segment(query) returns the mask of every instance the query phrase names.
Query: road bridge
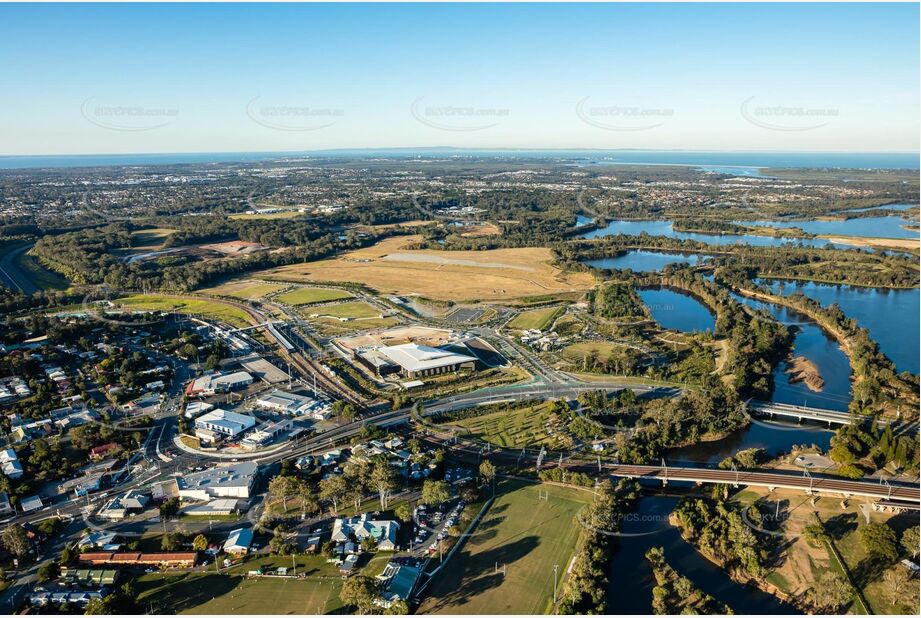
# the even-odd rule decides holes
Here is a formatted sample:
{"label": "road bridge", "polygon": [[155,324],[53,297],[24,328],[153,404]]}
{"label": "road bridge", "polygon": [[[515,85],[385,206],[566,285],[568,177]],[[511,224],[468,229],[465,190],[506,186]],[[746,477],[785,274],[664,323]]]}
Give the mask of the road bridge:
{"label": "road bridge", "polygon": [[653,479],[666,483],[670,481],[685,481],[699,483],[714,483],[741,486],[765,487],[772,491],[776,489],[803,490],[806,494],[831,493],[845,497],[863,497],[880,500],[921,503],[921,487],[914,485],[892,484],[883,481],[853,480],[814,475],[807,472],[802,475],[787,472],[758,470],[752,471],[689,467],[608,464],[601,467],[613,476],[640,479]]}

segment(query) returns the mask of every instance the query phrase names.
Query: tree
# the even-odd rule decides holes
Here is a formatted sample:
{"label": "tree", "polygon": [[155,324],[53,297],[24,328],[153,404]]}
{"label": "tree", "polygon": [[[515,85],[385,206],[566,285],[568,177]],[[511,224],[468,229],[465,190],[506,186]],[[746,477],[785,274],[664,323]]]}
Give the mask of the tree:
{"label": "tree", "polygon": [[320,481],[319,486],[321,499],[333,502],[333,511],[338,513],[338,501],[347,493],[348,489],[345,479],[338,475],[332,475]]}
{"label": "tree", "polygon": [[201,552],[207,550],[209,542],[206,536],[202,534],[198,534],[193,540],[192,545],[193,550]]}
{"label": "tree", "polygon": [[405,600],[401,599],[396,600],[391,602],[390,606],[384,612],[389,615],[409,615],[410,609],[408,604]]}
{"label": "tree", "polygon": [[307,514],[314,514],[318,509],[318,504],[311,487],[308,483],[301,479],[297,479],[295,486],[295,496],[299,498],[301,502],[302,512],[302,519],[306,518]]}
{"label": "tree", "polygon": [[911,584],[909,574],[899,565],[888,570],[883,575],[883,585],[884,593],[889,603],[899,608],[905,600],[905,596]]}
{"label": "tree", "polygon": [[162,503],[159,509],[161,518],[168,519],[175,517],[179,510],[180,504],[179,498],[174,497],[168,499]]}
{"label": "tree", "polygon": [[919,551],[919,545],[921,545],[921,535],[919,535],[919,526],[916,525],[904,531],[901,538],[901,545],[912,558],[918,555]]}
{"label": "tree", "polygon": [[850,601],[854,593],[853,589],[844,577],[834,571],[826,570],[820,576],[813,587],[806,593],[811,604],[821,611],[834,613]]}
{"label": "tree", "polygon": [[496,476],[496,468],[489,460],[485,460],[481,462],[479,468],[479,472],[484,481],[487,485],[492,483]]}
{"label": "tree", "polygon": [[57,578],[61,572],[58,564],[52,561],[43,564],[37,571],[37,578],[39,582],[46,582]]}
{"label": "tree", "polygon": [[390,493],[396,486],[396,478],[393,470],[387,461],[381,460],[376,462],[371,472],[370,479],[371,484],[378,493],[381,507],[382,510],[387,509]]}
{"label": "tree", "polygon": [[183,540],[183,534],[176,532],[164,534],[161,540],[161,548],[165,551],[177,551],[181,547]]}
{"label": "tree", "polygon": [[3,547],[18,558],[25,556],[29,549],[30,542],[25,528],[19,524],[12,524],[5,529],[0,537],[0,543],[2,543]]}
{"label": "tree", "polygon": [[425,480],[421,492],[421,502],[429,506],[437,506],[450,499],[450,488],[447,482],[436,480]]}
{"label": "tree", "polygon": [[284,512],[287,515],[287,499],[295,493],[296,488],[295,486],[296,482],[294,478],[289,476],[278,475],[271,480],[268,486],[269,494],[275,499],[282,499]]}
{"label": "tree", "polygon": [[813,512],[811,516],[810,521],[805,527],[803,532],[806,540],[816,545],[820,545],[826,541],[830,540],[830,537],[823,523],[817,513]]}
{"label": "tree", "polygon": [[365,614],[372,610],[374,606],[374,601],[377,597],[379,593],[379,586],[376,580],[366,576],[360,575],[356,575],[344,581],[340,591],[340,598],[345,605],[356,608],[360,614]]}
{"label": "tree", "polygon": [[897,543],[896,535],[893,529],[884,523],[877,523],[873,522],[861,527],[858,533],[861,541],[866,551],[872,556],[884,560],[888,563],[893,562],[898,558]]}
{"label": "tree", "polygon": [[394,511],[395,515],[400,521],[405,522],[409,522],[412,516],[411,509],[408,503],[402,502],[395,507]]}
{"label": "tree", "polygon": [[370,553],[376,551],[378,545],[377,541],[374,537],[370,535],[361,540],[360,546],[363,551]]}

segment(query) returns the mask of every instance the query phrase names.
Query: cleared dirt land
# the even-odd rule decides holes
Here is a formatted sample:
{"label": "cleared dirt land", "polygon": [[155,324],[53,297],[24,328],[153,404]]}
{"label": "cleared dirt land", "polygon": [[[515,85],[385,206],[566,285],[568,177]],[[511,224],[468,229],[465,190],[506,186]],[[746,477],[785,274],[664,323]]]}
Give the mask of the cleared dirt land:
{"label": "cleared dirt land", "polygon": [[407,251],[402,248],[420,237],[388,238],[371,247],[351,252],[337,258],[304,264],[296,264],[265,271],[260,275],[280,280],[300,282],[314,281],[349,282],[364,284],[382,294],[410,295],[415,294],[439,300],[498,300],[590,289],[594,282],[589,273],[563,274],[550,264],[552,258],[549,248],[500,249],[485,251],[443,251],[431,250]]}
{"label": "cleared dirt land", "polygon": [[[499,487],[500,494],[466,543],[445,570],[438,574],[426,592],[428,596],[421,604],[416,614],[544,614],[549,610],[553,592],[553,565],[558,563],[560,576],[567,570],[580,529],[574,517],[591,497],[591,493],[574,489],[504,480]],[[505,569],[505,574],[496,572],[496,564]],[[539,491],[549,496],[547,500],[540,500]]]}

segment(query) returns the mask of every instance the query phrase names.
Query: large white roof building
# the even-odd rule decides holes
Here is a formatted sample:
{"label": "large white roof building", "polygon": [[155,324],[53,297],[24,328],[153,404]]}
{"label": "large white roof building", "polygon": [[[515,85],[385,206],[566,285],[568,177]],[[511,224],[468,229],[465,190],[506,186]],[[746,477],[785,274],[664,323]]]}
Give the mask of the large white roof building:
{"label": "large white roof building", "polygon": [[218,408],[204,414],[195,420],[195,427],[198,429],[207,429],[216,433],[229,437],[234,437],[255,426],[257,421],[254,417],[247,415],[225,410]]}
{"label": "large white roof building", "polygon": [[249,498],[251,490],[255,482],[258,469],[256,462],[241,462],[228,465],[221,465],[202,472],[189,474],[176,479],[179,496],[183,498],[209,501],[214,498],[228,497],[239,498]]}
{"label": "large white roof building", "polygon": [[477,360],[475,357],[439,348],[412,343],[383,347],[378,352],[400,367],[404,374],[410,377],[415,377],[439,374],[466,368],[473,369]]}

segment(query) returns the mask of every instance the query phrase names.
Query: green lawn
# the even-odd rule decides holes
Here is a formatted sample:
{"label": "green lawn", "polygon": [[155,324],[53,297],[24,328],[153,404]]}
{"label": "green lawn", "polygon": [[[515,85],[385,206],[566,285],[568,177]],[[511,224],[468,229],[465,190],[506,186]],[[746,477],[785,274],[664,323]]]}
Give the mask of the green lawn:
{"label": "green lawn", "polygon": [[280,284],[246,280],[248,281],[235,281],[226,283],[216,287],[201,290],[202,293],[239,298],[248,300],[259,298],[282,289],[286,286]]}
{"label": "green lawn", "polygon": [[246,312],[235,306],[205,299],[184,298],[162,295],[151,294],[149,295],[137,295],[120,298],[113,302],[129,309],[189,313],[198,314],[210,318],[221,320],[238,327],[248,326],[251,322]]}
{"label": "green lawn", "polygon": [[349,303],[320,307],[313,311],[307,309],[308,313],[315,313],[324,316],[329,316],[337,318],[356,319],[378,318],[382,312],[366,302],[349,302]]}
{"label": "green lawn", "polygon": [[353,296],[347,292],[335,289],[317,288],[299,288],[281,295],[276,298],[279,302],[289,305],[297,306],[350,298]]}
{"label": "green lawn", "polygon": [[[558,564],[560,577],[565,573],[571,559],[580,528],[575,519],[577,513],[591,498],[591,493],[569,488],[505,481],[499,485],[500,494],[464,546],[431,584],[417,614],[543,614],[549,612],[553,590],[553,566]],[[548,500],[539,500],[539,492],[546,492]],[[500,569],[505,566],[505,574],[495,572],[497,562]]]}
{"label": "green lawn", "polygon": [[562,356],[568,360],[575,363],[581,364],[585,358],[594,351],[599,359],[604,360],[615,350],[622,347],[613,343],[601,341],[590,341],[571,344],[562,350]]}
{"label": "green lawn", "polygon": [[332,564],[327,577],[310,579],[245,578],[242,574],[191,573],[171,574],[156,573],[144,575],[137,580],[138,602],[145,608],[152,607],[153,613],[162,614],[321,614],[332,613],[342,608],[339,596],[342,581]]}
{"label": "green lawn", "polygon": [[554,307],[532,310],[519,313],[508,325],[509,328],[515,329],[528,330],[532,329],[543,330],[549,326],[555,318],[565,311],[565,307],[558,306]]}
{"label": "green lawn", "polygon": [[533,406],[506,411],[500,411],[457,421],[451,421],[449,425],[467,428],[472,436],[502,447],[514,449],[544,445],[553,448],[559,440],[548,433],[545,424],[549,418],[548,403],[541,403]]}

